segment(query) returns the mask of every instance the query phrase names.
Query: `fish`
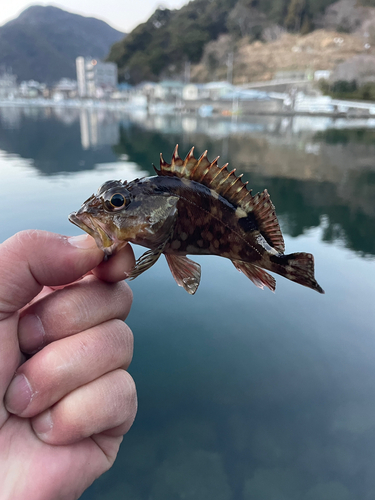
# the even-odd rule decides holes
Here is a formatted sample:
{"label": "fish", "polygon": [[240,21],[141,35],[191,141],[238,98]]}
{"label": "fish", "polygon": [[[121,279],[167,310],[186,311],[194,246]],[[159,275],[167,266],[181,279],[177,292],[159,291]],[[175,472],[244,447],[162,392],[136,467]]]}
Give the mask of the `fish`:
{"label": "fish", "polygon": [[207,150],[196,159],[193,146],[184,159],[180,158],[177,144],[169,164],[160,153],[160,168],[154,167],[157,176],[139,178],[132,181],[110,180],[104,183],[99,190],[85,201],[79,210],[69,215],[69,220],[92,236],[107,258],[117,252],[129,242],[149,248],[137,261],[127,278],[133,279],[152,267],[163,253],[175,281],[191,295],[197,291],[201,277],[201,266],[186,255],[215,255],[230,259],[237,270],[241,271],[258,287],[275,291],[277,281],[267,270],[320,293],[325,293],[314,278],[314,258],[312,254],[303,252],[284,255],[285,244],[273,203],[267,190],[253,195],[240,175],[235,175],[235,169],[229,171],[227,163],[220,167],[217,156],[212,162],[207,158]]}

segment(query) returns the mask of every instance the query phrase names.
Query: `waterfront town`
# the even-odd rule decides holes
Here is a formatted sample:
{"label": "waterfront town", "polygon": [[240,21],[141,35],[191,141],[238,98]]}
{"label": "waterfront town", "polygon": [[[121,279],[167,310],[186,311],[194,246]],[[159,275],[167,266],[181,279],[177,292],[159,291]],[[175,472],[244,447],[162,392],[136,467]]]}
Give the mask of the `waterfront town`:
{"label": "waterfront town", "polygon": [[241,85],[232,85],[231,80],[231,68],[228,66],[228,78],[224,81],[216,81],[198,84],[189,82],[189,74],[184,81],[166,80],[158,82],[143,82],[135,86],[125,83],[118,83],[117,67],[115,63],[103,62],[92,58],[76,57],[76,80],[64,78],[52,86],[33,80],[17,83],[17,77],[10,68],[0,68],[0,101],[3,106],[31,105],[70,107],[104,107],[126,109],[130,111],[137,109],[145,109],[150,113],[162,114],[178,112],[199,114],[200,116],[223,115],[258,114],[324,114],[344,116],[358,116],[362,117],[375,115],[375,103],[338,100],[322,94],[320,90],[320,82],[329,80],[331,71],[325,70],[312,72],[296,71],[288,71],[276,72],[272,80]]}

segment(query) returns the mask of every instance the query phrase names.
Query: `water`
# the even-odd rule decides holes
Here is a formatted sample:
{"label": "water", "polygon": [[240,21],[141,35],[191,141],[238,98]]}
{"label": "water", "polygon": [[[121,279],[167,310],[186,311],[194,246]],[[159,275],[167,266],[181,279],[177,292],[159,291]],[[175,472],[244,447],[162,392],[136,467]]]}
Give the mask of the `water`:
{"label": "water", "polygon": [[152,500],[178,499],[211,500],[373,500],[375,494],[375,124],[370,121],[334,121],[330,119],[256,117],[245,120],[219,120],[147,115],[141,112],[132,116],[100,111],[1,108],[0,113],[0,241],[24,228],[38,228],[68,234],[80,234],[66,219],[103,182],[111,178],[129,179],[150,174],[161,150],[168,160],[177,141],[183,154],[194,144],[198,153],[208,148],[210,158],[221,154],[220,165],[229,160],[254,190],[269,189],[285,236],[287,252],[306,251],[315,254],[317,279],[326,292],[323,296],[278,277],[276,294],[258,289],[224,259],[209,257],[196,258],[202,265],[202,283],[194,298],[176,285],[163,259],[132,283],[134,303],[128,322],[135,335],[135,354],[130,370],[138,386],[139,407],[136,423],[125,438],[115,465],[81,497],[86,500]]}

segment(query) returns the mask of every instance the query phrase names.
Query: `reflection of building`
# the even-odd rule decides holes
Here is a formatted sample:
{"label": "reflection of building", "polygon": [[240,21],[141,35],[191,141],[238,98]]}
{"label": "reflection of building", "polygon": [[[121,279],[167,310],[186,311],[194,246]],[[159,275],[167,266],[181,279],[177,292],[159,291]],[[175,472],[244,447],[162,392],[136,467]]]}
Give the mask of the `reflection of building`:
{"label": "reflection of building", "polygon": [[76,65],[78,88],[78,92],[81,97],[102,97],[107,93],[111,92],[117,88],[117,65],[114,63],[104,63],[91,58],[78,57],[76,60]]}
{"label": "reflection of building", "polygon": [[112,145],[118,144],[119,140],[119,128],[118,121],[111,115],[104,110],[96,110],[84,109],[80,108],[80,121],[81,143],[83,149],[88,149],[95,146]]}
{"label": "reflection of building", "polygon": [[20,127],[22,115],[22,108],[14,106],[6,106],[0,108],[0,121],[2,125],[5,129],[19,129]]}

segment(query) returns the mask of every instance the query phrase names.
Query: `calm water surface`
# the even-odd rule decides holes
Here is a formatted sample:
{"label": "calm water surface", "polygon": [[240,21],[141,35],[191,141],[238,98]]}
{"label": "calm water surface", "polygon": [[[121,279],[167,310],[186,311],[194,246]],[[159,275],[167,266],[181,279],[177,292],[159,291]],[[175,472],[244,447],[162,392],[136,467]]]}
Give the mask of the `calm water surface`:
{"label": "calm water surface", "polygon": [[162,258],[153,268],[133,282],[134,304],[128,322],[135,334],[135,356],[130,370],[138,386],[139,410],[135,425],[125,438],[114,467],[81,496],[86,500],[175,500],[374,500],[375,492],[375,124],[298,117],[293,119],[276,117],[218,121],[188,117],[148,116],[140,112],[131,116],[100,111],[1,108],[0,113],[0,241],[24,228],[37,228],[68,234],[79,234],[80,230],[69,223],[66,216],[108,179],[127,179],[150,174],[161,150],[168,160],[177,141],[183,154],[194,144],[198,153],[208,148],[210,159],[218,155],[245,176],[253,190],[269,189],[285,236],[287,252],[312,251],[316,261],[316,277],[327,293],[323,296],[278,277],[276,294],[257,288],[224,259],[209,257],[196,258],[202,264],[202,282],[196,295],[192,297],[176,285]]}

